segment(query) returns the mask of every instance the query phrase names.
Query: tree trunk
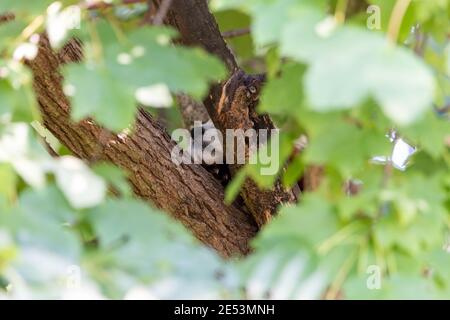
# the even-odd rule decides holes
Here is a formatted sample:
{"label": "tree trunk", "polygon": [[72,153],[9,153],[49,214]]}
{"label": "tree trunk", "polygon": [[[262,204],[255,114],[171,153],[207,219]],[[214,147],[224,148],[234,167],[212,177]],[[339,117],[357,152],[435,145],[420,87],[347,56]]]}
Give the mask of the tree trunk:
{"label": "tree trunk", "polygon": [[129,135],[123,134],[115,135],[100,127],[89,119],[76,124],[70,120],[69,103],[63,92],[61,84],[62,78],[58,71],[59,64],[68,62],[79,61],[82,56],[80,44],[73,40],[57,55],[51,49],[46,38],[42,36],[38,56],[28,64],[34,73],[34,85],[41,111],[44,125],[77,156],[90,162],[109,161],[129,172],[129,179],[137,195],[169,213],[189,228],[198,239],[215,249],[222,255],[226,257],[239,254],[246,254],[249,250],[248,242],[255,234],[257,228],[251,218],[247,214],[233,206],[225,206],[223,202],[224,194],[223,187],[203,167],[196,165],[175,165],[171,159],[171,151],[175,144],[151,116],[142,110],[138,112],[134,132]]}

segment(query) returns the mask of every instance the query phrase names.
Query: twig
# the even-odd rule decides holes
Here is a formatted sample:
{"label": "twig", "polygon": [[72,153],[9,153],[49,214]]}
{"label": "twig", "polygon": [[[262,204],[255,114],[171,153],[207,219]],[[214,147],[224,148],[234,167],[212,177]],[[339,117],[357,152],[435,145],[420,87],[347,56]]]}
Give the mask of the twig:
{"label": "twig", "polygon": [[19,38],[19,41],[22,41],[29,38],[32,35],[44,24],[45,20],[44,16],[43,15],[39,15],[23,30]]}
{"label": "twig", "polygon": [[[118,4],[116,3],[109,3],[105,2],[101,1],[103,2],[87,3],[83,3],[79,5],[81,8],[91,10],[102,9],[112,7]],[[122,0],[120,4],[124,5],[133,4],[142,3],[146,2],[146,0]]]}
{"label": "twig", "polygon": [[250,28],[241,28],[243,29],[238,29],[227,31],[222,33],[222,37],[225,38],[230,38],[242,36],[250,33],[251,32]]}
{"label": "twig", "polygon": [[412,0],[397,0],[392,13],[390,19],[388,30],[388,37],[394,44],[397,43],[398,37],[403,19],[409,6],[410,5]]}

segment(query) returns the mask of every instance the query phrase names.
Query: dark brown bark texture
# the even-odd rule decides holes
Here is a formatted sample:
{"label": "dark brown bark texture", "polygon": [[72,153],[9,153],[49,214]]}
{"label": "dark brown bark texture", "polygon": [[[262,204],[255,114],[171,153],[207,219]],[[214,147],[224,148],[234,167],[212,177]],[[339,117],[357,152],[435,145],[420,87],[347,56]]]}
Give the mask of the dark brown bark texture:
{"label": "dark brown bark texture", "polygon": [[76,124],[70,120],[69,102],[62,91],[62,78],[58,71],[60,64],[80,60],[82,55],[80,43],[72,41],[57,55],[51,49],[46,38],[42,37],[38,56],[28,64],[34,73],[34,85],[41,111],[44,125],[77,156],[90,162],[109,161],[126,170],[129,174],[129,179],[137,195],[149,201],[159,208],[169,213],[189,228],[198,239],[215,249],[225,257],[248,253],[248,242],[255,235],[256,227],[251,218],[242,211],[233,206],[225,206],[222,200],[224,196],[223,187],[203,168],[197,165],[177,166],[171,161],[171,151],[174,145],[170,138],[151,116],[142,111],[138,113],[133,133],[116,135],[100,127],[89,119]]}
{"label": "dark brown bark texture", "polygon": [[[213,85],[204,103],[209,115],[216,127],[224,133],[226,129],[274,129],[274,124],[267,115],[260,115],[256,113],[256,106],[263,80],[261,76],[251,76],[239,69],[237,62],[222,36],[215,20],[209,10],[207,0],[174,0],[166,17],[166,23],[176,28],[180,33],[181,37],[180,41],[185,45],[194,46],[200,46],[210,53],[220,58],[226,65],[230,74],[230,78],[226,83]],[[292,191],[284,188],[279,180],[271,190],[262,190],[248,178],[242,186],[241,194],[246,206],[259,226],[266,224],[276,212],[277,208],[283,203],[296,201],[296,197]],[[231,165],[230,170],[233,175],[243,166],[237,165]],[[162,0],[153,0],[154,5],[159,6]]]}

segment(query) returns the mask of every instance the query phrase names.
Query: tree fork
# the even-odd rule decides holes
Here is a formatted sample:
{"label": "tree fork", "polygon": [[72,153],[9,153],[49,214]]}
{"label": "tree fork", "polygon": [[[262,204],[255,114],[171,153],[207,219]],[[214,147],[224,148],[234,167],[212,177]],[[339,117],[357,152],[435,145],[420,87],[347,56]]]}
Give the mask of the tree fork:
{"label": "tree fork", "polygon": [[[248,100],[246,96],[238,93],[244,89],[244,84],[237,79],[252,78],[240,69],[234,56],[224,40],[213,15],[209,11],[207,0],[174,0],[171,5],[166,17],[165,22],[178,30],[181,36],[179,41],[185,45],[192,46],[200,46],[210,53],[221,59],[226,66],[230,74],[230,78],[226,83],[213,85],[204,103],[209,115],[217,128],[224,133],[226,129],[274,129],[274,124],[268,115],[257,115],[254,109],[255,99]],[[296,197],[291,190],[286,190],[278,180],[272,190],[262,190],[248,178],[243,185],[241,195],[245,203],[258,225],[262,226],[271,220],[272,216],[276,213],[277,207],[283,203],[296,201]],[[230,165],[232,175],[242,167],[237,165]],[[223,103],[232,104],[233,108],[223,109]],[[164,0],[153,0],[154,4],[158,7]],[[256,85],[260,87],[263,81],[259,81]],[[260,77],[253,77],[258,81]]]}

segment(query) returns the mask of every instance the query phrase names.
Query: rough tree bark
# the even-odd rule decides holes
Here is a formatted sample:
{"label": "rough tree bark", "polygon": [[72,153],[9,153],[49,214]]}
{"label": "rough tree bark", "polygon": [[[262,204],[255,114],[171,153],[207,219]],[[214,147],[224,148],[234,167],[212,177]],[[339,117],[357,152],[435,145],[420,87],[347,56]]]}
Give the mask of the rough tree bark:
{"label": "rough tree bark", "polygon": [[42,36],[38,56],[28,64],[34,73],[34,85],[41,111],[44,125],[77,156],[90,162],[109,161],[125,169],[129,174],[129,179],[137,195],[147,200],[167,212],[180,221],[193,232],[196,237],[226,257],[247,253],[249,249],[248,242],[255,235],[256,227],[250,216],[233,206],[225,206],[222,201],[224,195],[222,186],[203,168],[197,165],[177,166],[171,161],[171,151],[174,145],[170,138],[151,116],[142,111],[138,112],[134,132],[129,135],[122,134],[116,135],[100,127],[88,119],[77,124],[70,120],[69,102],[63,92],[61,83],[62,78],[58,71],[59,64],[81,60],[82,54],[80,44],[73,40],[57,55],[51,49],[46,38]]}
{"label": "rough tree bark", "polygon": [[[239,68],[235,58],[222,36],[215,20],[209,10],[207,0],[174,0],[166,17],[166,23],[176,28],[180,33],[181,37],[180,41],[185,45],[200,46],[210,53],[220,58],[226,65],[230,74],[230,78],[226,83],[214,85],[204,103],[209,115],[217,128],[224,133],[226,129],[274,129],[273,121],[266,115],[258,115],[255,110],[257,100],[262,82],[262,78],[247,75]],[[296,201],[296,197],[291,190],[286,190],[278,180],[272,190],[262,190],[248,178],[242,186],[241,195],[245,203],[258,225],[262,226],[271,220],[279,205],[283,203]],[[243,166],[237,165],[230,165],[231,173],[234,174]],[[153,0],[154,5],[159,6],[164,0]],[[248,157],[248,146],[246,152]]]}

